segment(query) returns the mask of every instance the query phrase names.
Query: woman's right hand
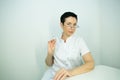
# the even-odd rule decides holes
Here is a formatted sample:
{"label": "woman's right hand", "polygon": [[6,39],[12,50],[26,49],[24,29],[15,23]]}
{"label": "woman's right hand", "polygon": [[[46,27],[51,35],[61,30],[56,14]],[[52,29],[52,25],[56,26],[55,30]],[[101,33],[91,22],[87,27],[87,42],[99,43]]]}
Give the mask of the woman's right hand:
{"label": "woman's right hand", "polygon": [[51,39],[53,40],[48,41],[48,54],[53,56],[54,53],[56,40],[55,39]]}

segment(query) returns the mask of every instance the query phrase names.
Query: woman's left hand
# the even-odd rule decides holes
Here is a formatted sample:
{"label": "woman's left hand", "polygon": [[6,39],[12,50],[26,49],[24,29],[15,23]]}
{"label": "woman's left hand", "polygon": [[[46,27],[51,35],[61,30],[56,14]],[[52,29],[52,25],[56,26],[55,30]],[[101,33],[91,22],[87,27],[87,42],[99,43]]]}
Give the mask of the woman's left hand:
{"label": "woman's left hand", "polygon": [[72,76],[70,71],[63,68],[58,71],[57,72],[55,75],[53,80],[65,80],[66,77],[68,77]]}

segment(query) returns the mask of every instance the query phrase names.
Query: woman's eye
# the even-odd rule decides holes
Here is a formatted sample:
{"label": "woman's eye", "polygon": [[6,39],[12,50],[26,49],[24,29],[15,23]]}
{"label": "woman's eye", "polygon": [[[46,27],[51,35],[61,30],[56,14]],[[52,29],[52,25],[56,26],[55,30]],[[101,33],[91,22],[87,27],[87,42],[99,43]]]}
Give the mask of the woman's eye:
{"label": "woman's eye", "polygon": [[71,25],[71,23],[67,23],[67,25]]}

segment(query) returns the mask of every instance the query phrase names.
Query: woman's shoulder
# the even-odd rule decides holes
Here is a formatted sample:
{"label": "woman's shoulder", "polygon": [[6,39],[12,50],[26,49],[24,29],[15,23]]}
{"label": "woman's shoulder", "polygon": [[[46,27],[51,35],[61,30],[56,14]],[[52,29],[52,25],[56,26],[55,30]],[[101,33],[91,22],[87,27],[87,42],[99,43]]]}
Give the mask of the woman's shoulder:
{"label": "woman's shoulder", "polygon": [[80,35],[75,35],[72,37],[76,40],[82,40],[84,38]]}

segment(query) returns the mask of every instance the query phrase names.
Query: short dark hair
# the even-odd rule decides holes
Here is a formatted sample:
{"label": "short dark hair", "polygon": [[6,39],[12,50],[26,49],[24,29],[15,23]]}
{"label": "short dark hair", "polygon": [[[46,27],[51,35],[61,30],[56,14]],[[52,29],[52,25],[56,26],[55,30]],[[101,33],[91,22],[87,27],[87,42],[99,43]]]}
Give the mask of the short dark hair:
{"label": "short dark hair", "polygon": [[77,16],[75,13],[71,12],[66,12],[62,14],[60,18],[61,23],[65,24],[64,23],[66,18],[72,16],[70,17],[75,17],[76,19],[76,21],[77,19],[78,21]]}

